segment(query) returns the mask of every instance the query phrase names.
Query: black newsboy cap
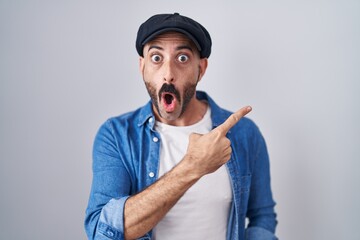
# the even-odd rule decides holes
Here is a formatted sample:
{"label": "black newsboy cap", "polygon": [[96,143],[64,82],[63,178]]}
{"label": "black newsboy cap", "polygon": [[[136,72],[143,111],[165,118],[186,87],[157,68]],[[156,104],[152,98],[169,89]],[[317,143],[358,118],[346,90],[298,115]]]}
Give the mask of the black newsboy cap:
{"label": "black newsboy cap", "polygon": [[184,34],[188,37],[194,42],[198,49],[200,53],[200,58],[207,58],[210,56],[212,43],[210,35],[206,29],[202,25],[190,18],[183,16],[178,13],[172,14],[158,14],[151,17],[140,26],[137,35],[136,44],[136,48],[139,55],[143,57],[143,48],[145,44],[153,39],[158,35],[165,32],[174,31],[179,32]]}

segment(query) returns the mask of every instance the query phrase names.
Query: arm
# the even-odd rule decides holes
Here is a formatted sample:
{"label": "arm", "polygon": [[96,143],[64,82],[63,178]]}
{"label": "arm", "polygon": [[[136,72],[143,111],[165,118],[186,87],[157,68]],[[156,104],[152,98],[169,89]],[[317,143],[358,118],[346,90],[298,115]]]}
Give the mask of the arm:
{"label": "arm", "polygon": [[188,149],[186,154],[181,162],[169,172],[152,185],[139,193],[129,197],[131,186],[131,177],[122,162],[118,155],[110,127],[104,126],[100,129],[94,144],[93,181],[88,207],[86,213],[85,226],[89,239],[134,239],[142,236],[152,229],[191,186],[204,175],[215,171],[230,159],[231,152],[230,141],[225,137],[228,130],[243,116],[252,109],[247,108],[243,108],[233,115],[222,125],[205,135],[193,134],[190,136]]}
{"label": "arm", "polygon": [[182,196],[200,177],[193,174],[188,174],[192,172],[188,163],[187,165],[187,156],[182,160],[179,164],[153,184],[141,192],[133,196],[129,197],[125,204],[124,216],[125,234],[125,239],[135,239],[142,236],[153,228],[177,202]]}
{"label": "arm", "polygon": [[240,118],[249,112],[252,108],[243,108],[231,116],[221,125],[207,134],[203,135],[195,134],[190,135],[188,149],[186,154],[179,164],[152,185],[143,191],[129,198],[126,203],[124,216],[125,220],[125,239],[133,239],[142,236],[153,228],[175,204],[187,190],[203,176],[215,171],[230,159],[231,152],[230,141],[226,138],[226,134],[231,127],[240,120]]}
{"label": "arm", "polygon": [[131,191],[131,178],[119,154],[115,138],[113,132],[112,122],[109,120],[101,126],[95,138],[93,146],[93,164],[92,168],[93,172],[92,186],[85,216],[85,229],[89,240],[90,239],[123,239],[123,206]]}

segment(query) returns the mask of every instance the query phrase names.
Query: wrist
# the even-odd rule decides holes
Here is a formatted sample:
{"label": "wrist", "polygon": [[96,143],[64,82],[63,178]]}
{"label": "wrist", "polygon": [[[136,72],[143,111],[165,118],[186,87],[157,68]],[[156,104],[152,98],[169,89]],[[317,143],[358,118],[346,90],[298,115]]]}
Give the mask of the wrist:
{"label": "wrist", "polygon": [[183,179],[187,179],[187,181],[194,182],[198,181],[204,174],[200,174],[202,173],[199,171],[197,171],[196,161],[193,160],[191,155],[186,154],[182,160],[177,166],[179,173],[180,174],[185,178]]}

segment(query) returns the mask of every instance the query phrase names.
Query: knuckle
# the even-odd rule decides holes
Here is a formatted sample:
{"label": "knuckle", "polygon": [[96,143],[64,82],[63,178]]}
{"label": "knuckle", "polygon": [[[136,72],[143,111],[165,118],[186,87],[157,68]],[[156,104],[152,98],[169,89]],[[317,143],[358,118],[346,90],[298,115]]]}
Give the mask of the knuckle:
{"label": "knuckle", "polygon": [[227,159],[229,160],[231,157],[232,153],[232,149],[230,148],[229,150]]}
{"label": "knuckle", "polygon": [[191,133],[189,136],[189,140],[192,141],[197,139],[198,137],[199,136],[195,133]]}
{"label": "knuckle", "polygon": [[224,137],[221,142],[222,146],[225,146],[223,147],[229,148],[231,146],[231,142],[228,138]]}
{"label": "knuckle", "polygon": [[240,119],[239,118],[236,114],[232,114],[231,117],[235,123],[236,122]]}
{"label": "knuckle", "polygon": [[216,138],[220,136],[221,136],[222,129],[219,127],[215,129],[212,131],[213,136]]}
{"label": "knuckle", "polygon": [[201,135],[202,134],[194,133],[194,132],[189,135],[192,137],[200,137]]}

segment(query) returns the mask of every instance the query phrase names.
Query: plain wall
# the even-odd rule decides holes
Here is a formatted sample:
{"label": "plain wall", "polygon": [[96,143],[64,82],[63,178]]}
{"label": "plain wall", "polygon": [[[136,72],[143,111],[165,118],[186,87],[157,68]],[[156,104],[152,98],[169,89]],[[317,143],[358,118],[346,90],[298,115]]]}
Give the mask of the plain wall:
{"label": "plain wall", "polygon": [[153,14],[178,12],[196,19],[207,28],[213,38],[213,52],[209,59],[208,70],[198,89],[206,90],[221,106],[234,111],[247,104],[253,105],[253,111],[249,116],[257,123],[266,139],[271,159],[272,186],[279,220],[277,234],[281,239],[304,240],[360,239],[359,225],[360,203],[359,183],[360,153],[359,149],[360,121],[360,2],[355,0],[309,1],[262,0],[256,1],[159,1],[40,1],[0,0],[0,239],[86,239],[83,227],[83,221],[91,184],[91,156],[93,139],[99,127],[107,118],[130,111],[145,104],[149,99],[138,70],[138,57],[134,46],[138,26]]}

